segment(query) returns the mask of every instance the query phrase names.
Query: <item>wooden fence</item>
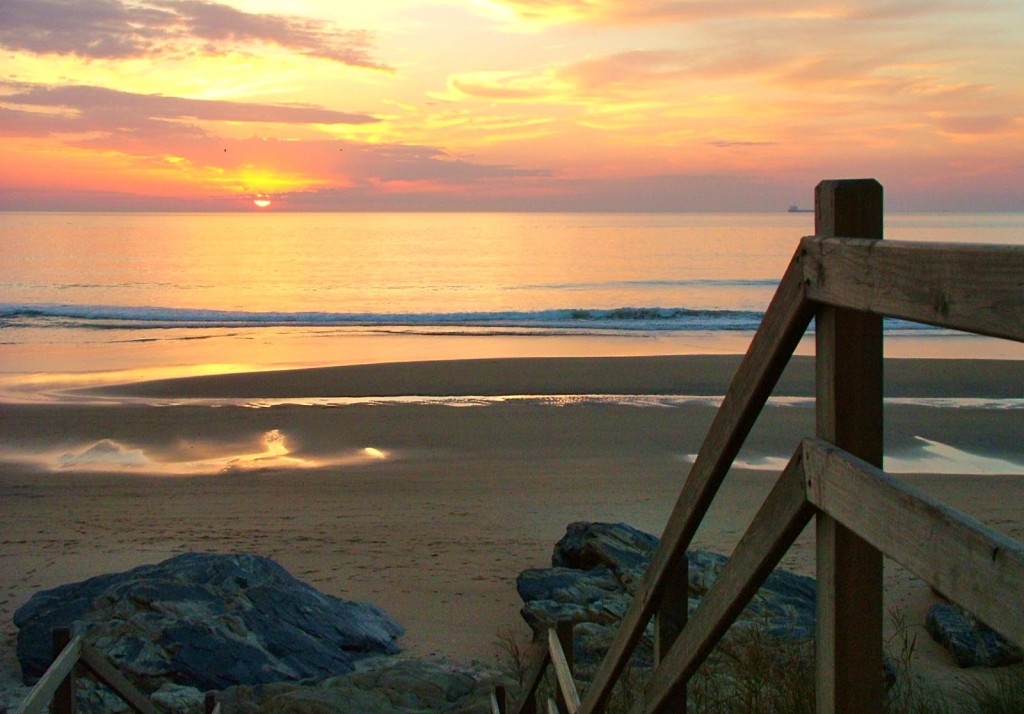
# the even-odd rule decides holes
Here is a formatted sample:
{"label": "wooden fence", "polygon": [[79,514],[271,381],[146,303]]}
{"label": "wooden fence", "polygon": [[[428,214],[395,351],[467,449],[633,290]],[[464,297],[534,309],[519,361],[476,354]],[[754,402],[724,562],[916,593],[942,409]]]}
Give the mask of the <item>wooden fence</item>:
{"label": "wooden fence", "polygon": [[[815,235],[802,239],[696,458],[647,571],[606,655],[581,698],[571,677],[571,625],[559,624],[528,676],[514,712],[532,714],[537,711],[536,690],[550,662],[558,684],[546,710],[586,714],[601,713],[651,618],[655,621],[655,669],[635,712],[685,712],[687,683],[811,519],[816,521],[817,573],[816,706],[819,713],[881,714],[884,696],[882,574],[884,553],[1017,643],[1024,645],[1024,546],[892,478],[881,470],[883,449],[883,315],[1024,342],[1024,251],[1023,247],[883,241],[883,188],[874,180],[824,181],[815,188]],[[812,318],[816,324],[816,435],[801,442],[719,576],[687,623],[688,570],[685,553],[730,467]]]}
{"label": "wooden fence", "polygon": [[[549,632],[547,645],[534,663],[514,712],[537,713],[536,689],[549,665],[556,671],[556,695],[545,704],[547,712],[601,713],[648,623],[655,618],[655,671],[636,710],[644,713],[685,712],[688,681],[811,519],[816,521],[818,597],[816,692],[818,712],[880,714],[884,692],[882,641],[882,556],[889,556],[1019,644],[1024,644],[1024,547],[882,472],[883,377],[882,315],[1024,342],[1024,247],[882,242],[882,188],[875,180],[823,181],[816,189],[815,234],[800,243],[697,456],[648,569],[604,659],[581,698],[572,677],[572,624],[564,622]],[[739,450],[813,317],[816,322],[816,436],[802,441],[710,590],[687,623],[688,573],[686,551]],[[97,651],[64,630],[55,635],[55,660],[16,712],[36,714],[53,699],[55,713],[73,712],[76,670],[82,668],[108,686],[137,712],[155,712],[154,706]],[[493,714],[506,714],[504,689],[490,697]],[[207,712],[220,710],[215,700],[207,698]]]}
{"label": "wooden fence", "polygon": [[[54,714],[73,714],[77,710],[75,699],[76,686],[80,674],[85,674],[105,685],[136,713],[143,714],[159,714],[162,710],[154,706],[148,697],[140,691],[102,654],[84,641],[81,635],[72,637],[70,629],[60,628],[53,631],[54,660],[17,709],[15,714],[40,714],[51,704],[50,711]],[[213,693],[207,693],[203,707],[207,714],[220,714],[221,708]]]}

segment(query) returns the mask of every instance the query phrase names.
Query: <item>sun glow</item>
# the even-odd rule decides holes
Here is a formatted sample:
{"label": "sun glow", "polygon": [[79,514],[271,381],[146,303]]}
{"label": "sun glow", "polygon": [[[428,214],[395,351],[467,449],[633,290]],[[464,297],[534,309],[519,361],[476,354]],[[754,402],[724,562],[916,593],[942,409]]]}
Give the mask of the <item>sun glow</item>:
{"label": "sun glow", "polygon": [[261,208],[265,208],[270,206],[272,202],[269,196],[265,194],[257,194],[253,201],[255,206]]}

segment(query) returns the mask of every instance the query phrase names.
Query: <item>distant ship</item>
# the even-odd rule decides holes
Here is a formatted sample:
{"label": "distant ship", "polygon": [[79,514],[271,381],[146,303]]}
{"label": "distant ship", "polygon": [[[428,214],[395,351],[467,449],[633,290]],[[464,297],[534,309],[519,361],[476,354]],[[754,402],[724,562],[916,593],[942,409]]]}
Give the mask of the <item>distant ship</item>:
{"label": "distant ship", "polygon": [[813,209],[803,209],[799,208],[797,204],[791,204],[788,209],[788,213],[814,213]]}

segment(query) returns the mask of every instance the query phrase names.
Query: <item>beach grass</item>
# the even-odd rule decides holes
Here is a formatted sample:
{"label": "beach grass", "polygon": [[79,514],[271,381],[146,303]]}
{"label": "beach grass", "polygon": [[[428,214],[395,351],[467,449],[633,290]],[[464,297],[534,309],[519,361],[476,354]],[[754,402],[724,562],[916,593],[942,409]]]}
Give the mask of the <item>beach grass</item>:
{"label": "beach grass", "polygon": [[[691,679],[687,688],[687,711],[691,714],[815,714],[814,644],[808,641],[792,642],[768,637],[756,628],[741,628],[728,634]],[[912,663],[916,640],[907,627],[901,613],[893,613],[898,629],[887,646],[888,677],[884,711],[888,714],[1019,714],[1024,711],[1024,670],[1019,667],[988,671],[959,689],[938,688],[913,670]],[[518,705],[518,687],[525,680],[539,651],[538,647],[507,633],[499,639],[497,668],[513,686],[510,691],[512,702]],[[629,714],[641,700],[652,671],[629,664],[619,678],[605,709],[606,714]],[[541,702],[554,695],[556,685],[550,672],[539,686],[537,695]],[[577,688],[582,694],[588,685],[587,680],[577,679]]]}

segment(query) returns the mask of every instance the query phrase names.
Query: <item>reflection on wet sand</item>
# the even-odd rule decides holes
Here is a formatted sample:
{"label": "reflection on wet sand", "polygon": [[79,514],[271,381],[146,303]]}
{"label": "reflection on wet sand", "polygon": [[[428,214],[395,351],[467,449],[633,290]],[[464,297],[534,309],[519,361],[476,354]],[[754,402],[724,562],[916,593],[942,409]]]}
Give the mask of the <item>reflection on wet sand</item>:
{"label": "reflection on wet sand", "polygon": [[103,439],[79,450],[26,459],[49,470],[76,471],[126,472],[153,475],[203,475],[260,470],[314,469],[326,467],[355,465],[390,458],[390,453],[374,447],[370,447],[329,457],[313,459],[294,456],[284,433],[278,429],[271,429],[263,434],[261,440],[262,450],[251,453],[227,453],[196,460],[160,460],[152,458],[142,449],[135,448],[110,439]]}

